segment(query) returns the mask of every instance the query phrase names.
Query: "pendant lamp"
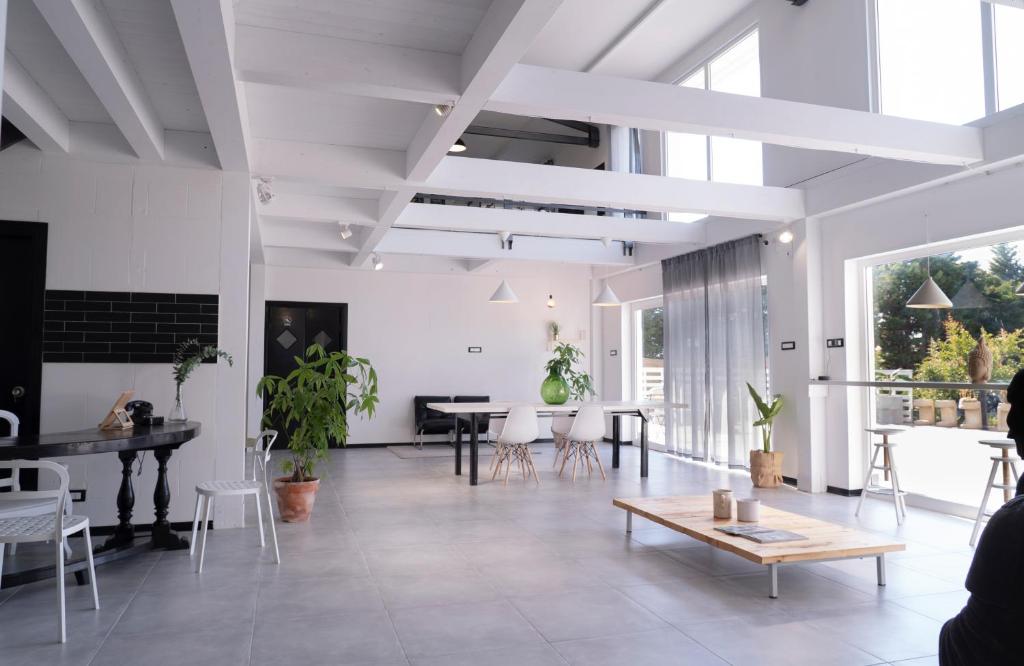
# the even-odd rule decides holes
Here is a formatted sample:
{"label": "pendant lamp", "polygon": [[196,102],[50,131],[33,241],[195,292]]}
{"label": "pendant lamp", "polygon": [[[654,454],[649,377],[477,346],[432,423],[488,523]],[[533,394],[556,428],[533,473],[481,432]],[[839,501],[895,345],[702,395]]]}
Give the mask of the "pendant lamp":
{"label": "pendant lamp", "polygon": [[592,304],[595,306],[604,307],[621,306],[621,302],[606,280],[604,286],[604,287]]}
{"label": "pendant lamp", "polygon": [[488,301],[494,303],[518,303],[518,299],[516,295],[504,279]]}
{"label": "pendant lamp", "polygon": [[[916,292],[909,299],[906,304],[907,308],[922,309],[934,309],[951,308],[953,304],[951,301],[932,278],[930,272],[930,256],[926,258],[927,264],[927,275],[926,279]],[[925,215],[926,239],[926,244],[929,242],[928,223],[927,215]]]}

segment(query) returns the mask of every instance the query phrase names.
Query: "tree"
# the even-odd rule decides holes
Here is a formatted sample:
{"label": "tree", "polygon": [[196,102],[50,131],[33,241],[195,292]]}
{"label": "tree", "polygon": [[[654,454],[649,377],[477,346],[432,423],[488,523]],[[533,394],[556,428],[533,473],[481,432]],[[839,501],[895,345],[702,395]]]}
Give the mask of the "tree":
{"label": "tree", "polygon": [[[973,336],[964,325],[950,315],[943,321],[944,337],[930,339],[927,355],[914,371],[914,381],[955,382],[970,382],[966,359],[977,343],[977,337]],[[982,329],[980,333],[992,353],[992,381],[1009,381],[1020,366],[1024,353],[1024,330],[1011,331],[1001,330],[993,335]],[[916,394],[923,398],[946,399],[956,399],[960,394],[954,390],[928,390],[919,390]]]}
{"label": "tree", "polygon": [[663,324],[663,308],[659,307],[642,310],[643,358],[652,359],[664,359]]}
{"label": "tree", "polygon": [[1007,243],[1003,243],[993,247],[993,257],[989,266],[989,272],[1002,280],[1010,282],[1020,282],[1024,276],[1024,265],[1021,264],[1017,254],[1016,248],[1012,245]]}

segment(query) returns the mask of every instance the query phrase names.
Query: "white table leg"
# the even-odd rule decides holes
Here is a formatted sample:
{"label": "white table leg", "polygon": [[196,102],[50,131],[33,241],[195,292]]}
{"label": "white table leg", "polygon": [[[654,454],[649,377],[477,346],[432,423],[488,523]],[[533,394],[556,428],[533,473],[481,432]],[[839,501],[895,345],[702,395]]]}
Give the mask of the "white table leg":
{"label": "white table leg", "polygon": [[778,598],[778,564],[769,564],[770,574],[769,597],[773,599]]}
{"label": "white table leg", "polygon": [[878,586],[886,586],[885,561],[885,554],[881,554],[876,557],[876,565]]}
{"label": "white table leg", "polygon": [[626,533],[629,534],[632,532],[632,512],[626,511]]}

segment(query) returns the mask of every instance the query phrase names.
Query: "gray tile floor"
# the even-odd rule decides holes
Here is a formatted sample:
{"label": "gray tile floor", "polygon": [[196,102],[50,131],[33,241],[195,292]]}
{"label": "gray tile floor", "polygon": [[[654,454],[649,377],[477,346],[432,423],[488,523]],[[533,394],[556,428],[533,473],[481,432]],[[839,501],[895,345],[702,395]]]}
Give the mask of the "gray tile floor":
{"label": "gray tile floor", "polygon": [[[90,610],[88,589],[69,585],[69,642],[55,645],[53,581],[0,591],[0,662],[7,666],[27,664],[414,664],[418,665],[641,664],[871,664],[934,665],[938,629],[966,600],[962,582],[971,557],[968,522],[912,508],[905,526],[897,529],[891,505],[870,499],[860,519],[854,518],[855,500],[831,495],[808,495],[789,489],[751,491],[748,477],[652,454],[650,479],[640,482],[636,449],[625,448],[622,467],[605,480],[581,478],[573,485],[550,472],[550,448],[537,457],[542,486],[513,479],[507,487],[488,481],[475,488],[451,474],[452,458],[400,459],[385,449],[333,451],[310,524],[279,524],[283,562],[279,567],[259,548],[256,529],[211,531],[204,574],[196,577],[186,552],[159,553],[99,569],[103,610]],[[906,539],[908,551],[890,557],[887,588],[877,588],[872,559],[782,568],[780,599],[768,600],[766,572],[760,568],[639,519],[631,538],[624,534],[624,514],[609,504],[614,496],[708,493],[716,487],[733,487],[741,497],[754,492],[770,505]]]}

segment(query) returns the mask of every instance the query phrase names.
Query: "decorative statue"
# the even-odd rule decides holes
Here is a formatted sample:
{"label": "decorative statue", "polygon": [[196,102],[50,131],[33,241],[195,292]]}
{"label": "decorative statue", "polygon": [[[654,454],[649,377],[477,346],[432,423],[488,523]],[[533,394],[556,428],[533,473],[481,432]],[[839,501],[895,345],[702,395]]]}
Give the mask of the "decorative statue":
{"label": "decorative statue", "polygon": [[992,371],[993,357],[991,350],[987,347],[984,335],[981,335],[976,347],[968,354],[968,373],[973,384],[983,384],[988,382],[991,378]]}

